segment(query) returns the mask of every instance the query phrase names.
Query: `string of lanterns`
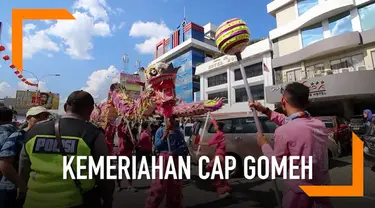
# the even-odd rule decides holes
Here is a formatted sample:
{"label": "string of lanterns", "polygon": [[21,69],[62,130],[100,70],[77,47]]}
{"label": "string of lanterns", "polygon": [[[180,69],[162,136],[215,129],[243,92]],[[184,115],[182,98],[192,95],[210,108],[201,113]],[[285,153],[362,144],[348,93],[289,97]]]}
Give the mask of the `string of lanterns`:
{"label": "string of lanterns", "polygon": [[[17,68],[16,70],[16,66],[14,64],[10,64],[9,66],[11,69],[15,69],[14,72],[15,76],[16,74],[17,76],[21,81],[30,86],[37,87],[38,87],[38,83],[33,83],[29,81],[25,78],[23,76]],[[5,61],[9,61],[10,59],[9,54],[8,56],[7,54],[3,56],[3,60]],[[1,45],[0,46],[0,52],[2,52],[6,50],[5,46]]]}

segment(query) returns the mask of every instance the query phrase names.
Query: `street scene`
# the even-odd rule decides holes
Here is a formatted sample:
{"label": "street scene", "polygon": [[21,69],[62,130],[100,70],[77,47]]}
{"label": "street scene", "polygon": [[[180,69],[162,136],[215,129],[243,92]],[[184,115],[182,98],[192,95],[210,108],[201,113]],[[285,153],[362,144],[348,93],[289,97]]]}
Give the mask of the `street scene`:
{"label": "street scene", "polygon": [[[160,207],[177,208],[243,207],[290,208],[375,207],[375,0],[333,0],[203,1],[171,0],[133,1],[110,0],[30,1],[1,3],[0,27],[0,208],[102,208],[133,207],[156,208]],[[120,180],[118,170],[124,170],[123,161],[131,158],[127,168],[134,173],[140,170],[145,159],[154,179],[135,179],[131,177]],[[180,167],[191,158],[191,178],[162,177],[172,166]],[[364,180],[357,180],[362,173],[353,160],[353,148],[363,156]],[[250,180],[244,172],[248,157],[252,159],[255,178]],[[262,174],[270,170],[278,172],[269,176],[277,179],[262,179]],[[212,174],[212,179],[204,180],[198,175],[200,171]],[[201,158],[208,158],[200,168],[197,164]],[[117,172],[114,178],[101,172]],[[316,186],[314,190],[301,188],[301,186]],[[228,173],[229,178],[220,177],[220,173]]]}

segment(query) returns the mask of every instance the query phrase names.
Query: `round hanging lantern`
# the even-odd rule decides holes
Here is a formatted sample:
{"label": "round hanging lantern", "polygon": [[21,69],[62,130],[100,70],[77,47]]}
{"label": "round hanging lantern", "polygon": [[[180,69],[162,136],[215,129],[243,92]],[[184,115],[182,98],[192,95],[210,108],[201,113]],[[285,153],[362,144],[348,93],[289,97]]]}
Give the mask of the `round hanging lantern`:
{"label": "round hanging lantern", "polygon": [[5,51],[5,47],[2,45],[0,45],[0,52],[3,51]]}
{"label": "round hanging lantern", "polygon": [[6,62],[7,61],[11,58],[7,55],[4,55],[3,58]]}
{"label": "round hanging lantern", "polygon": [[16,68],[15,65],[11,64],[9,67],[13,69]]}

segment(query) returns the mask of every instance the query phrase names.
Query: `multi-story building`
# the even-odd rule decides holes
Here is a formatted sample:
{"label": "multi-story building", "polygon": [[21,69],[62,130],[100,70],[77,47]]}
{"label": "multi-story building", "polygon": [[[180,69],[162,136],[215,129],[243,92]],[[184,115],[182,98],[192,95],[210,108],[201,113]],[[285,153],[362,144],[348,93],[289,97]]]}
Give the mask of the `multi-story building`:
{"label": "multi-story building", "polygon": [[285,84],[296,81],[303,82],[310,87],[312,101],[310,112],[316,115],[339,115],[347,117],[360,113],[365,108],[375,109],[375,103],[373,97],[375,93],[375,0],[275,0],[267,5],[268,13],[276,17],[277,27],[268,33],[273,43],[273,58],[272,63],[275,75],[275,81],[277,85],[266,87],[266,98],[268,103],[278,103],[281,97],[280,90]]}
{"label": "multi-story building", "polygon": [[173,32],[169,38],[162,40],[156,45],[155,52],[155,59],[150,63],[153,64],[159,62],[173,63],[175,67],[179,66],[180,68],[177,74],[176,83],[176,95],[185,102],[192,102],[199,99],[199,94],[200,82],[199,77],[195,75],[196,66],[205,62],[220,54],[215,45],[214,36],[216,30],[216,26],[210,23],[209,23],[203,27],[191,22],[181,24],[179,28]]}
{"label": "multi-story building", "polygon": [[[236,56],[225,55],[221,57],[205,63],[198,66],[195,74],[200,76],[200,95],[203,100],[212,99],[219,97],[224,98],[226,105],[219,111],[216,113],[237,113],[249,112],[249,108],[247,103],[248,99],[245,88],[243,79],[239,67]],[[264,103],[264,86],[272,86],[273,84],[272,60],[271,43],[269,39],[265,39],[248,46],[241,55],[248,82],[254,99]],[[268,106],[272,108],[273,104]]]}

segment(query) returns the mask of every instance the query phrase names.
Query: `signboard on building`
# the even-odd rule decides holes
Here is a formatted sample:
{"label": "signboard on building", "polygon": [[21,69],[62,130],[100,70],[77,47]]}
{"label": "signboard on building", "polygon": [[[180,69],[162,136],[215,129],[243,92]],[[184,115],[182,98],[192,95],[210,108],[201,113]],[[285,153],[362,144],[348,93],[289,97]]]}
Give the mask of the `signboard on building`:
{"label": "signboard on building", "polygon": [[236,56],[232,56],[227,55],[223,56],[219,58],[214,60],[213,63],[208,66],[208,70],[210,70],[221,67],[225,65],[227,65],[232,63],[237,62],[237,60]]}
{"label": "signboard on building", "polygon": [[[331,98],[340,99],[346,97],[352,97],[365,96],[375,94],[375,88],[371,85],[375,79],[375,70],[367,70],[363,71],[360,71],[343,73],[339,74],[322,76],[311,79],[299,81],[309,87],[310,91],[310,98],[314,100]],[[286,89],[285,88],[288,83],[277,85],[265,87],[266,101],[268,103],[276,103],[280,102],[282,89]]]}
{"label": "signboard on building", "polygon": [[58,110],[59,104],[59,94],[48,92],[44,92],[24,91],[17,91],[16,96],[16,101],[15,108],[18,109],[29,109],[30,107],[37,106],[43,106],[48,109],[57,110]]}
{"label": "signboard on building", "polygon": [[134,91],[141,91],[142,87],[137,83],[137,81],[139,82],[141,81],[140,76],[131,74],[124,73],[120,73],[120,82],[127,90]]}
{"label": "signboard on building", "polygon": [[[299,82],[309,87],[310,91],[310,98],[318,97],[319,96],[323,96],[327,94],[326,91],[325,84],[324,80],[316,81],[303,80]],[[282,85],[273,86],[269,87],[272,92],[279,92],[281,93],[284,88],[285,90],[285,88],[287,84],[280,84]]]}

